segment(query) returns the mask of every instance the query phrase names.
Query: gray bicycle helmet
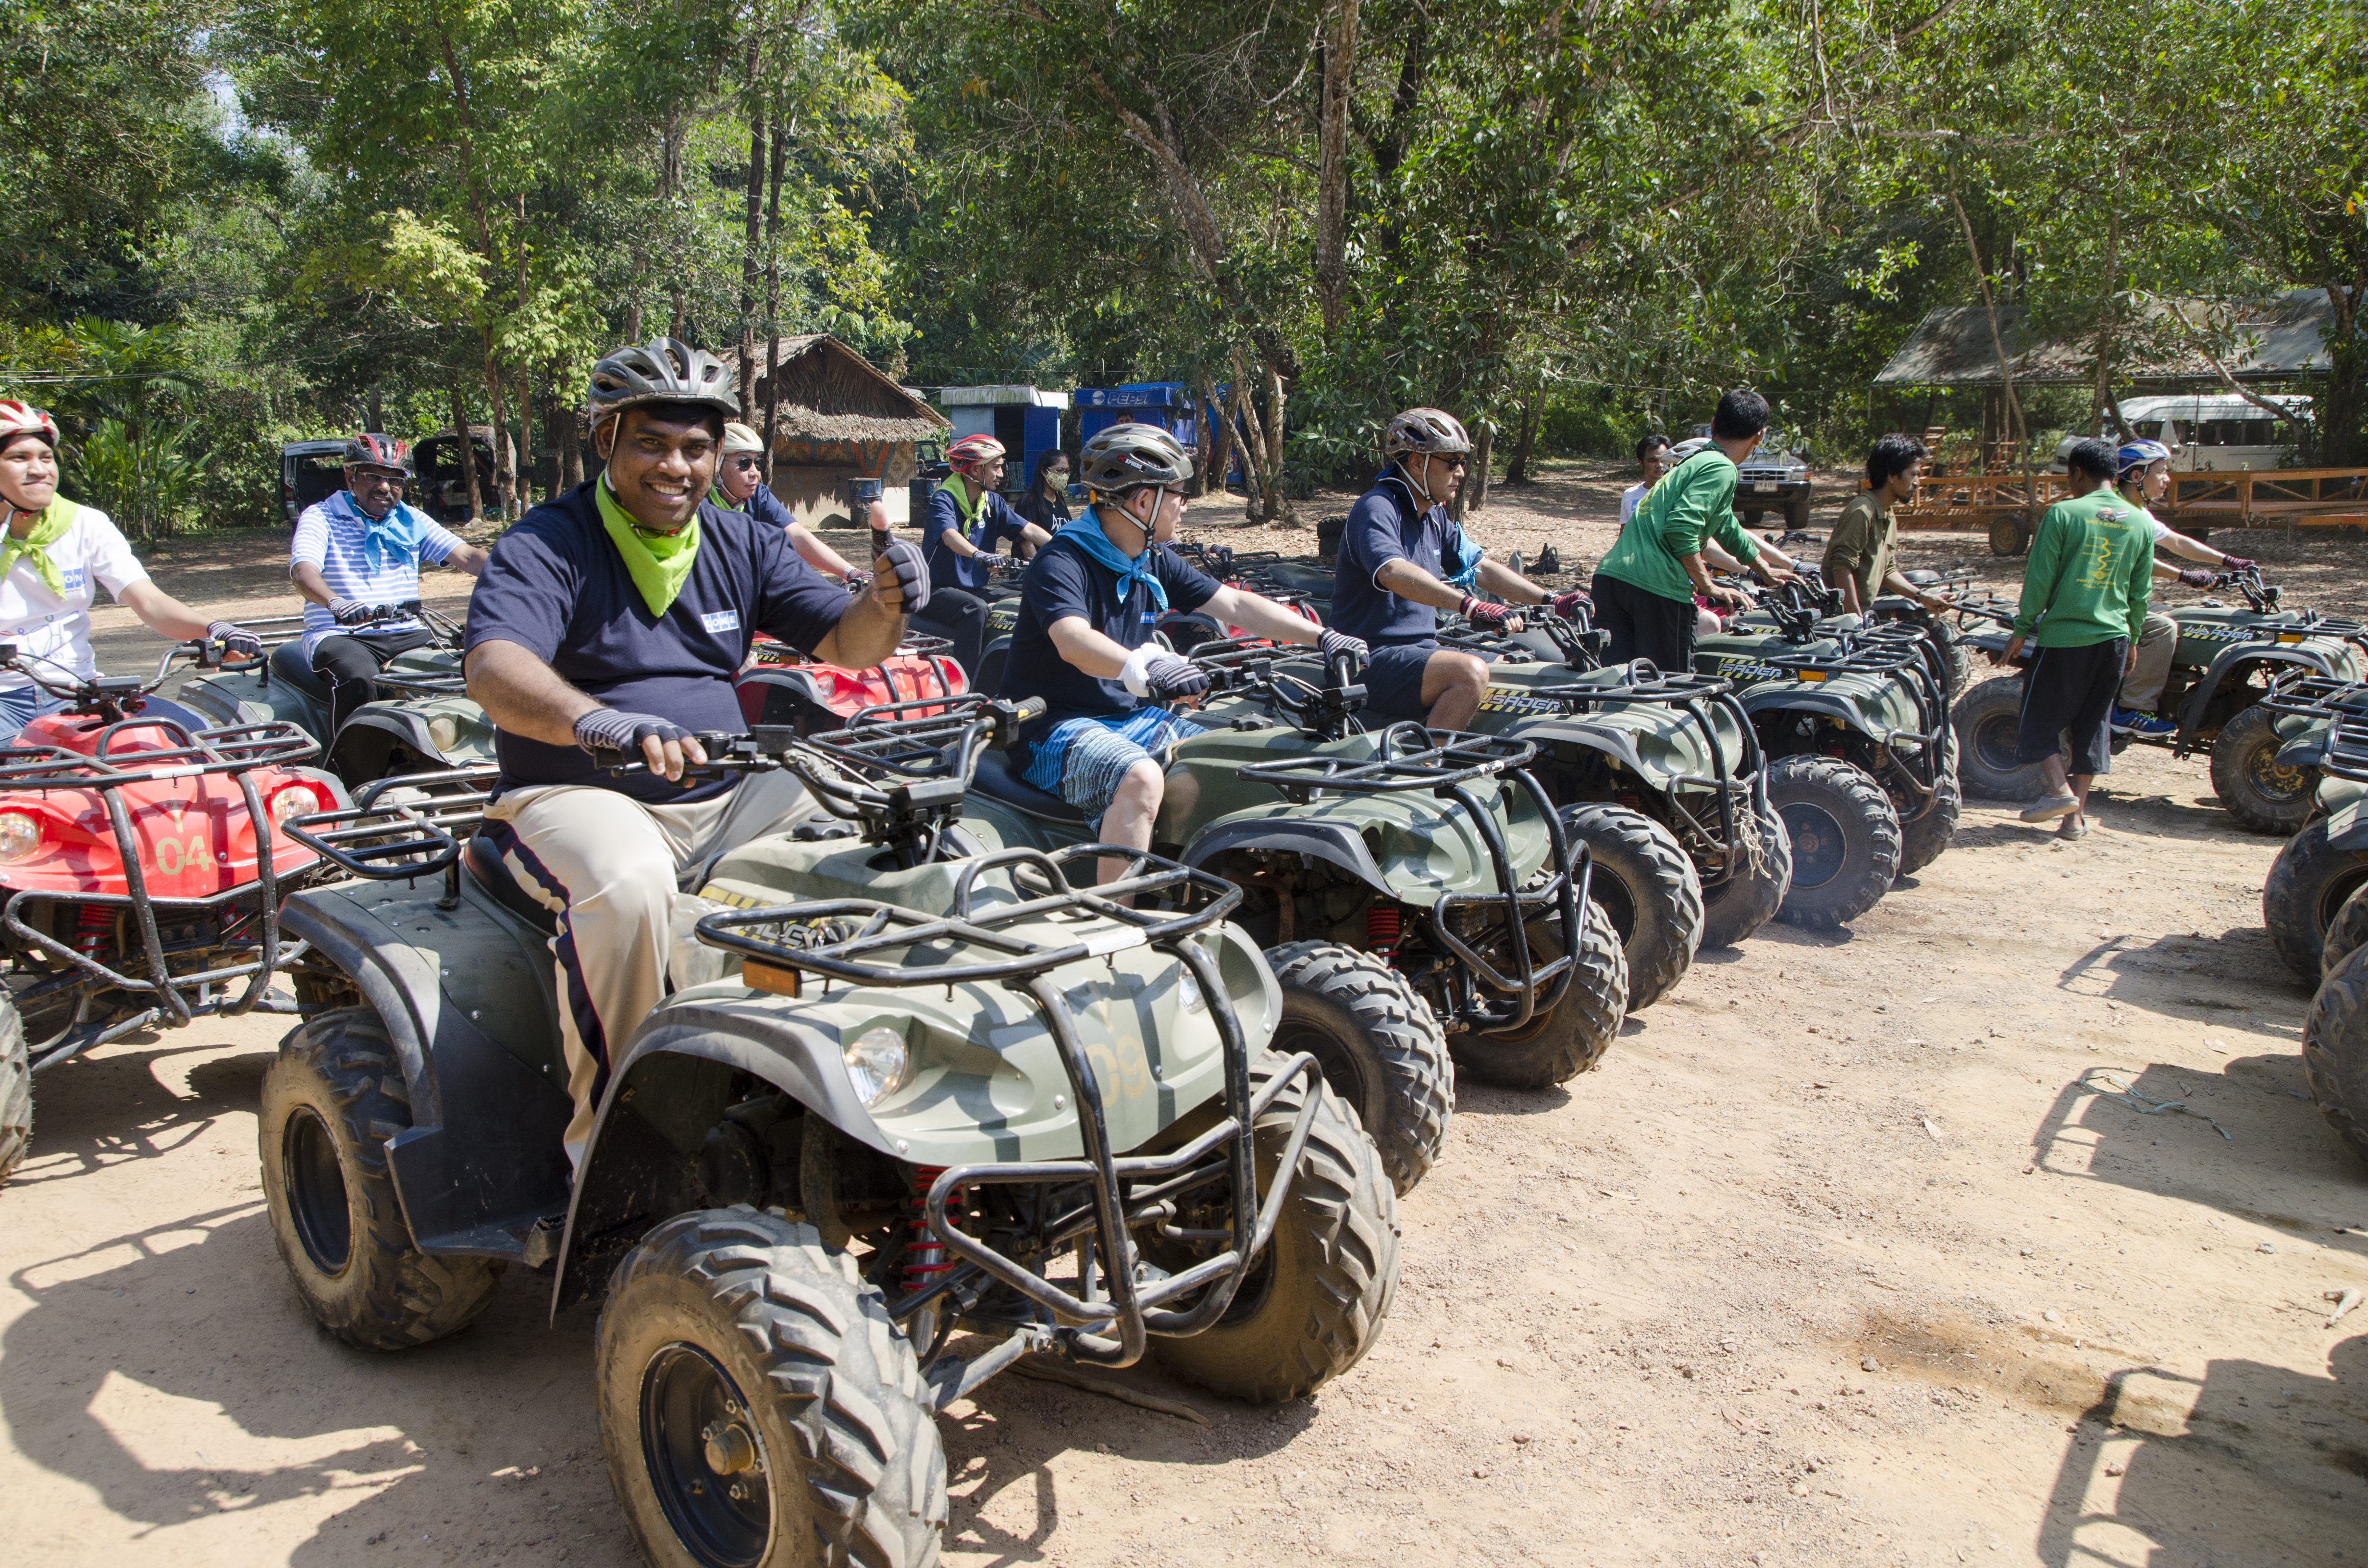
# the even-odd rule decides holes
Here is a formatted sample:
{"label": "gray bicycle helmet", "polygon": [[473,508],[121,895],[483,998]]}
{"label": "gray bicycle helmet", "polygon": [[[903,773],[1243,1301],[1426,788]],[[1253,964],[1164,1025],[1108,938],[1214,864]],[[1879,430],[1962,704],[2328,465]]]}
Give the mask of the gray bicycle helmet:
{"label": "gray bicycle helmet", "polygon": [[1175,436],[1158,426],[1133,423],[1109,426],[1084,442],[1079,459],[1079,477],[1090,491],[1120,495],[1145,486],[1174,486],[1190,481],[1196,472],[1193,460]]}
{"label": "gray bicycle helmet", "polygon": [[1412,455],[1441,454],[1446,455],[1470,454],[1475,449],[1463,425],[1452,415],[1436,408],[1417,407],[1395,415],[1386,426],[1383,442],[1385,458],[1395,460]]}
{"label": "gray bicycle helmet", "polygon": [[661,338],[645,345],[631,345],[611,352],[597,363],[589,379],[588,407],[594,422],[632,407],[660,403],[679,403],[716,409],[729,418],[740,414],[739,400],[732,389],[730,372],[715,356],[673,338]]}

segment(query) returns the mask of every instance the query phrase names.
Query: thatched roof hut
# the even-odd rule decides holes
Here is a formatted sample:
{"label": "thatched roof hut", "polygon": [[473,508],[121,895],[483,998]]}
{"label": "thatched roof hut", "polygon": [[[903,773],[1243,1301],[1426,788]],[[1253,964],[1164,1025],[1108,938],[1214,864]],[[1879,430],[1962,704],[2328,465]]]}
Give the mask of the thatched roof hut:
{"label": "thatched roof hut", "polygon": [[[916,442],[943,434],[948,419],[830,335],[811,334],[775,339],[774,357],[780,386],[769,487],[803,521],[814,526],[847,526],[846,507],[837,492],[847,477],[881,478],[892,523],[902,524],[909,517],[907,485],[917,471]],[[761,432],[772,379],[765,373],[766,346],[757,347],[753,398],[743,421]],[[719,355],[738,383],[740,369],[736,347]]]}

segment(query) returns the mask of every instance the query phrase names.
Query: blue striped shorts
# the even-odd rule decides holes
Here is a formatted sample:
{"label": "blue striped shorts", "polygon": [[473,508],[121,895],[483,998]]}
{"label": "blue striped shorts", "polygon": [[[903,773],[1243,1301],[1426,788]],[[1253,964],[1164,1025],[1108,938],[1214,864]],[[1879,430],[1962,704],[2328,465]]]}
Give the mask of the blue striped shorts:
{"label": "blue striped shorts", "polygon": [[1204,732],[1204,728],[1161,707],[1151,706],[1123,715],[1074,719],[1061,722],[1032,745],[1025,778],[1039,789],[1056,793],[1095,824],[1104,815],[1126,773],[1144,760],[1161,760],[1176,742]]}

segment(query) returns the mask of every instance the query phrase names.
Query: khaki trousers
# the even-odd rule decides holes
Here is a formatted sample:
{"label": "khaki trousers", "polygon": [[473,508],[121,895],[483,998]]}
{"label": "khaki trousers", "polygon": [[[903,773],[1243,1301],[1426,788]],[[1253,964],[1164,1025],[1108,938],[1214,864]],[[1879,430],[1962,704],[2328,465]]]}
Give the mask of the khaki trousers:
{"label": "khaki trousers", "polygon": [[665,993],[674,900],[704,885],[710,866],[721,855],[746,842],[778,832],[814,813],[813,798],[793,775],[779,772],[750,775],[722,797],[686,804],[649,804],[597,786],[564,785],[510,790],[486,809],[484,828],[516,882],[560,918],[551,947],[556,966],[560,1023],[575,1111],[564,1139],[571,1162],[579,1164],[608,1084],[613,1051],[623,1047]]}
{"label": "khaki trousers", "polygon": [[2176,652],[2177,622],[2166,614],[2148,611],[2136,648],[2135,665],[2121,687],[2120,707],[2151,714],[2162,693]]}

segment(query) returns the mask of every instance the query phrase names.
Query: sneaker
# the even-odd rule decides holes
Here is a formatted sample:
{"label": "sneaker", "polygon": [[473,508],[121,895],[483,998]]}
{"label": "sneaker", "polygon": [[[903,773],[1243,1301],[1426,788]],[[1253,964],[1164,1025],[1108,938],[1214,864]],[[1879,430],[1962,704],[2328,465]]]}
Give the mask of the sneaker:
{"label": "sneaker", "polygon": [[2064,795],[2044,798],[2020,812],[2021,820],[2026,823],[2044,823],[2072,815],[2079,811],[2079,802],[2074,795],[2066,791]]}
{"label": "sneaker", "polygon": [[2111,726],[2113,732],[2147,738],[2166,738],[2176,734],[2179,727],[2176,722],[2148,715],[2131,710],[2115,707],[2112,712]]}

